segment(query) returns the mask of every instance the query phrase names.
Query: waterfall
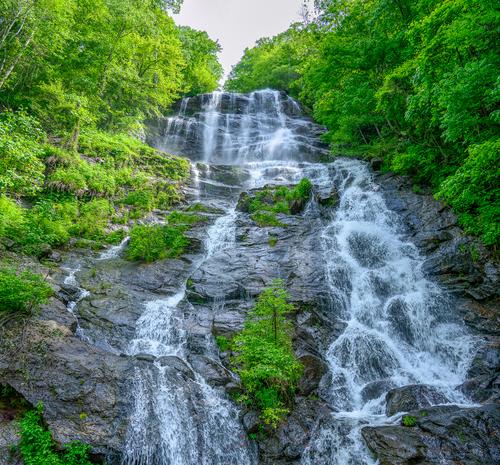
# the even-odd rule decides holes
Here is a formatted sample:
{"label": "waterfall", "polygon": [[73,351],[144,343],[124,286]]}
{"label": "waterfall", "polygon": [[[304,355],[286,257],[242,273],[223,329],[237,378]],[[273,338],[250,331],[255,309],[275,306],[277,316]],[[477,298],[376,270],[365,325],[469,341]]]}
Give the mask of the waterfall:
{"label": "waterfall", "polygon": [[[315,192],[330,192],[334,186],[340,197],[339,205],[323,215],[315,201],[311,201],[304,215],[317,231],[324,262],[316,264],[325,278],[328,311],[345,329],[325,348],[323,356],[330,370],[321,383],[320,396],[330,405],[333,414],[318,424],[302,458],[303,465],[371,465],[375,463],[362,440],[360,430],[367,424],[388,424],[396,420],[385,416],[385,396],[389,389],[410,384],[424,384],[432,387],[451,403],[468,403],[456,388],[464,379],[474,350],[474,340],[453,314],[451,300],[438,286],[426,279],[422,271],[423,260],[415,246],[408,240],[397,214],[389,210],[366,164],[357,160],[339,159],[332,163],[319,163],[320,157],[329,152],[319,140],[322,129],[305,116],[297,102],[282,92],[263,90],[246,95],[217,92],[185,99],[180,103],[177,114],[161,120],[152,132],[150,142],[160,149],[190,157],[196,200],[201,198],[226,212],[208,229],[204,242],[204,254],[192,266],[192,274],[207,264],[215,264],[211,283],[216,285],[231,278],[232,269],[217,269],[220,257],[233,251],[235,256],[246,253],[235,242],[239,214],[235,209],[238,192],[268,184],[291,184],[306,176],[313,182]],[[189,362],[191,327],[186,317],[192,310],[184,284],[175,295],[147,302],[127,353],[140,359],[150,355],[154,362],[136,367],[133,383],[134,408],[129,427],[123,465],[252,465],[257,463],[256,453],[239,420],[236,407],[220,390],[210,386]],[[207,334],[195,350],[210,358],[216,357],[213,342]],[[213,303],[214,313],[225,306],[224,297],[216,294]],[[219,177],[222,165],[230,165],[230,180]],[[281,264],[276,261],[274,273],[281,278]]]}
{"label": "waterfall", "polygon": [[[223,463],[230,465],[251,465],[255,463],[255,455],[246,434],[238,420],[238,414],[234,405],[218,391],[208,385],[202,376],[196,373],[188,362],[187,333],[184,327],[182,304],[186,294],[186,285],[178,293],[165,299],[154,300],[146,303],[144,312],[137,322],[136,336],[130,343],[128,353],[133,356],[145,354],[155,356],[153,367],[144,370],[137,368],[135,373],[134,388],[135,407],[129,427],[122,465],[217,465]],[[207,233],[206,247],[207,251],[201,262],[207,259],[216,251],[224,248],[224,242],[230,238],[234,212],[232,210],[217,220]]]}
{"label": "waterfall", "polygon": [[[297,103],[284,93],[271,90],[260,90],[247,95],[216,92],[183,100],[180,105],[180,110],[177,115],[166,119],[158,137],[150,141],[159,148],[168,152],[187,156],[213,164],[241,164],[259,160],[263,161],[290,160],[301,161],[328,151],[318,139],[316,125],[302,114]],[[201,99],[202,112],[193,112],[189,109],[196,104],[196,98]]]}
{"label": "waterfall", "polygon": [[351,465],[374,464],[361,439],[360,428],[369,424],[382,424],[392,422],[385,415],[385,395],[389,389],[412,384],[423,384],[432,387],[451,403],[465,404],[467,400],[456,388],[463,382],[473,354],[475,341],[454,315],[450,299],[439,287],[426,279],[421,271],[423,261],[414,245],[405,238],[398,216],[387,208],[377,185],[373,183],[367,165],[359,161],[340,159],[333,163],[335,175],[334,182],[340,194],[340,205],[321,233],[332,310],[347,324],[342,334],[332,342],[325,356],[329,366],[330,378],[322,393],[335,411],[330,420],[316,431],[302,461],[303,465]]}

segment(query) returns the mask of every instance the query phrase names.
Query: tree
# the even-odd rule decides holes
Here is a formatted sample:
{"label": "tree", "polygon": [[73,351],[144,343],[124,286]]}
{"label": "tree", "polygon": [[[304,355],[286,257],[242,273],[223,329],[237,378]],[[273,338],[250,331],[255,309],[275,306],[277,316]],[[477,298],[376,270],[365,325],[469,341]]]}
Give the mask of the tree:
{"label": "tree", "polygon": [[288,296],[282,280],[276,280],[261,293],[245,324],[243,331],[234,340],[234,347],[237,353],[235,361],[245,390],[245,399],[261,410],[261,418],[265,423],[276,426],[287,413],[298,381],[302,373],[302,366],[293,353],[292,342],[292,326],[286,317],[294,308],[288,301]]}

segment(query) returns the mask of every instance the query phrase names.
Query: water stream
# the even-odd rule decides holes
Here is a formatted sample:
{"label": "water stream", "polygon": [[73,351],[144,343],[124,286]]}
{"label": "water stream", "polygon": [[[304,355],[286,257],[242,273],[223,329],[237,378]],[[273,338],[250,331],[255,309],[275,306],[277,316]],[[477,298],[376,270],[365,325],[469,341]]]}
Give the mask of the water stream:
{"label": "water stream", "polygon": [[[414,245],[409,242],[397,214],[389,210],[366,164],[357,160],[341,159],[329,164],[318,163],[326,151],[318,138],[319,128],[303,115],[297,103],[283,93],[266,90],[244,95],[218,92],[183,100],[177,113],[163,121],[153,143],[161,149],[191,157],[195,199],[206,201],[225,211],[207,231],[203,256],[192,265],[193,271],[234,247],[238,216],[235,207],[238,192],[270,183],[286,184],[298,182],[302,177],[310,178],[317,192],[329,192],[334,186],[340,197],[339,206],[325,216],[318,215],[318,206],[313,199],[306,212],[320,239],[324,260],[317,264],[326,278],[329,312],[346,325],[344,331],[326,347],[323,356],[329,367],[329,374],[322,382],[320,396],[328,402],[334,413],[317,427],[302,460],[303,465],[370,465],[374,463],[361,438],[360,429],[363,425],[389,423],[396,420],[385,417],[385,395],[390,388],[412,384],[430,385],[450,402],[468,403],[456,388],[464,379],[473,351],[474,341],[461,324],[455,320],[449,298],[440,288],[425,278],[421,269],[423,261]],[[254,448],[241,426],[236,409],[221,390],[211,387],[189,363],[188,329],[185,318],[189,306],[184,285],[175,295],[146,303],[127,353],[132,356],[151,355],[156,358],[151,368],[137,368],[134,389],[135,408],[130,425],[123,465],[251,465],[258,462]],[[238,182],[220,181],[212,171],[221,165],[232,165],[235,175],[244,174]],[[213,340],[200,349],[206,356],[213,357]],[[214,305],[224,306],[223,299],[215,300]]]}

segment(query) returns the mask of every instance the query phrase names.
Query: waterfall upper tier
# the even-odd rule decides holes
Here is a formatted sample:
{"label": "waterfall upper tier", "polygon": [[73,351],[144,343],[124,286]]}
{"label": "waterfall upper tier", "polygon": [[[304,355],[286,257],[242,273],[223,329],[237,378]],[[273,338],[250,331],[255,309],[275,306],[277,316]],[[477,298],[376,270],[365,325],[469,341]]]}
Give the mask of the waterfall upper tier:
{"label": "waterfall upper tier", "polygon": [[186,98],[177,103],[175,115],[157,120],[150,128],[149,142],[159,149],[175,154],[187,156],[194,160],[214,164],[240,164],[253,161],[288,160],[301,161],[316,161],[323,155],[328,153],[327,146],[321,142],[319,137],[324,133],[324,129],[305,115],[300,105],[286,93],[267,89],[245,94],[216,92]]}

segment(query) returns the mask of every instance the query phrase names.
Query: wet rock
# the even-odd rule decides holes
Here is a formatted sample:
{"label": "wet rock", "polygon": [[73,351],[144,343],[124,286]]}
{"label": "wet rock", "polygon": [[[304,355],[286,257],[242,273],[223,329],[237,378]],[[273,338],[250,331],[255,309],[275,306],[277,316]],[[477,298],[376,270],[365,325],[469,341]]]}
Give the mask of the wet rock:
{"label": "wet rock", "polygon": [[330,409],[322,401],[302,398],[299,398],[291,414],[277,430],[271,433],[259,443],[260,451],[260,462],[262,465],[281,464],[296,464],[300,463],[300,459],[309,441],[313,428],[320,418],[330,414]]}
{"label": "wet rock", "polygon": [[371,400],[380,398],[382,395],[392,388],[393,385],[391,381],[387,380],[378,380],[380,381],[375,381],[368,384],[363,388],[361,392],[361,396],[364,402]]}
{"label": "wet rock", "polygon": [[157,359],[158,364],[161,366],[166,367],[170,370],[178,372],[182,374],[187,378],[194,381],[195,377],[193,371],[185,361],[180,358],[176,356],[162,356]]}
{"label": "wet rock", "polygon": [[245,429],[249,434],[256,433],[259,431],[260,421],[260,417],[258,412],[254,411],[250,411],[246,413],[245,413],[242,419],[242,422]]}
{"label": "wet rock", "polygon": [[56,441],[62,443],[78,440],[91,444],[94,452],[110,456],[117,456],[122,447],[127,423],[127,413],[131,408],[129,396],[125,395],[130,389],[129,382],[134,365],[141,362],[132,363],[130,358],[117,356],[103,351],[84,342],[75,336],[69,328],[51,320],[38,320],[30,322],[24,333],[18,332],[18,328],[12,328],[2,341],[15,342],[15,356],[11,353],[12,345],[0,343],[0,379],[11,386],[34,406],[42,400],[44,407],[44,417]]}
{"label": "wet rock", "polygon": [[202,355],[189,356],[189,361],[194,370],[198,373],[202,375],[205,380],[211,385],[216,386],[224,386],[233,380],[233,374],[220,363],[212,359]]}
{"label": "wet rock", "polygon": [[386,394],[386,412],[387,416],[391,416],[399,412],[405,412],[448,402],[447,398],[430,386],[422,385],[409,385],[403,387],[392,389]]}
{"label": "wet rock", "polygon": [[500,355],[499,344],[500,342],[496,337],[488,341],[488,344],[480,348],[473,360],[470,368],[467,374],[467,379],[459,388],[475,402],[488,403],[500,402]]}
{"label": "wet rock", "polygon": [[245,213],[249,213],[249,210],[250,204],[253,198],[246,192],[242,192],[240,195],[236,208],[236,210]]}
{"label": "wet rock", "polygon": [[135,356],[136,359],[152,363],[156,360],[156,357],[152,355],[144,353],[140,353],[136,355]]}
{"label": "wet rock", "polygon": [[336,188],[332,188],[330,192],[316,192],[315,197],[318,203],[322,206],[328,207],[332,207],[338,204],[339,200],[339,194]]}
{"label": "wet rock", "polygon": [[491,404],[480,407],[467,409],[456,407],[432,407],[423,411],[415,411],[416,427],[390,426],[366,427],[362,429],[362,435],[368,446],[378,457],[381,465],[404,465],[448,463],[461,463],[469,465],[479,465],[499,463],[500,459],[499,423],[500,419],[500,406]]}
{"label": "wet rock", "polygon": [[304,367],[303,375],[298,384],[298,391],[299,395],[307,396],[317,389],[321,379],[327,370],[326,364],[317,356],[310,354],[305,354],[298,357],[299,361]]}
{"label": "wet rock", "polygon": [[19,429],[16,421],[12,421],[12,419],[1,418],[3,417],[0,413],[0,465],[21,465],[22,461],[15,453],[13,448],[18,442],[20,438],[19,433]]}

